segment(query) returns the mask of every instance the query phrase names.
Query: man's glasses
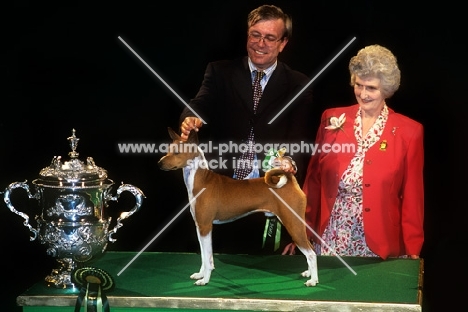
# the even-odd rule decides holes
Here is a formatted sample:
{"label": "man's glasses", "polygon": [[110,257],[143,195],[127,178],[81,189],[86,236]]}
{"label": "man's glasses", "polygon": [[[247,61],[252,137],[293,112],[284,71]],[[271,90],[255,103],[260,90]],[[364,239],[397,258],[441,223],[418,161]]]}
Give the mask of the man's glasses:
{"label": "man's glasses", "polygon": [[271,35],[264,36],[259,33],[255,32],[253,32],[248,34],[249,40],[249,42],[254,43],[258,43],[262,40],[264,41],[265,45],[270,46],[272,46],[278,42],[282,40],[282,37],[281,39],[277,39],[277,38]]}

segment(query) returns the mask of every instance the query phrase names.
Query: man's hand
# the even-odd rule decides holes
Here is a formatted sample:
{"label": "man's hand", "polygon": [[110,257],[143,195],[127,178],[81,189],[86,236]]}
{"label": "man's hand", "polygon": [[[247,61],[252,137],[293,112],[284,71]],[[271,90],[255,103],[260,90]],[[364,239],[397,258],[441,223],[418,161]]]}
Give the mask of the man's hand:
{"label": "man's hand", "polygon": [[297,170],[295,164],[293,164],[293,162],[292,158],[285,158],[281,160],[281,163],[280,168],[286,172],[291,172],[292,174],[296,174]]}
{"label": "man's hand", "polygon": [[199,128],[202,127],[203,123],[199,118],[195,117],[186,117],[183,122],[182,122],[180,127],[181,133],[181,137],[184,141],[187,140],[190,133],[190,131],[194,130],[194,131],[198,132]]}

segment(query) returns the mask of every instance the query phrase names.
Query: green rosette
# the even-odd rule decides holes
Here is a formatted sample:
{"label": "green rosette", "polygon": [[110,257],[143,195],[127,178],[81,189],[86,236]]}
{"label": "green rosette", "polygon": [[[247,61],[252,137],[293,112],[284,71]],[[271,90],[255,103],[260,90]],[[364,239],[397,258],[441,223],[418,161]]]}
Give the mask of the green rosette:
{"label": "green rosette", "polygon": [[80,293],[78,296],[75,306],[75,312],[79,312],[83,309],[84,312],[96,311],[97,312],[110,312],[109,304],[104,291],[110,291],[114,289],[115,283],[111,275],[102,269],[90,267],[83,267],[74,271],[72,275],[72,279],[75,284],[81,288]]}

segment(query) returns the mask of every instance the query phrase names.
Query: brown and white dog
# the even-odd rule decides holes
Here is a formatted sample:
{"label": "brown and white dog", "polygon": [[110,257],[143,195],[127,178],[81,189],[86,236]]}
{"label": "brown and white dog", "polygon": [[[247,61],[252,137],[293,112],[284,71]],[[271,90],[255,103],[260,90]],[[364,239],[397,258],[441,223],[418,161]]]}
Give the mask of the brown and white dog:
{"label": "brown and white dog", "polygon": [[184,179],[187,188],[191,211],[196,227],[201,250],[201,266],[200,271],[193,274],[189,277],[196,280],[195,285],[204,285],[209,282],[214,265],[212,243],[212,232],[213,224],[226,223],[240,218],[255,212],[270,212],[276,215],[288,232],[298,248],[306,257],[308,266],[307,270],[300,274],[304,277],[311,277],[305,282],[305,286],[314,286],[318,283],[317,258],[309,240],[307,239],[305,221],[306,198],[292,173],[287,173],[280,169],[274,168],[267,171],[264,178],[258,178],[239,180],[216,173],[209,169],[202,150],[198,146],[197,133],[192,130],[187,140],[183,141],[179,135],[169,128],[169,134],[173,141],[170,146],[168,153],[158,161],[159,168],[165,171],[183,169]]}

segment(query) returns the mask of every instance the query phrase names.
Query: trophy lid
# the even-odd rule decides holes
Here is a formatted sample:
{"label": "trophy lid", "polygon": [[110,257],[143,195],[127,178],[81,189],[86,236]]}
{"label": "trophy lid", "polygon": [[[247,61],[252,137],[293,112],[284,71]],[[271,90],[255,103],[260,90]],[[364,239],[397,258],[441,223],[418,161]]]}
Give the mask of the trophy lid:
{"label": "trophy lid", "polygon": [[87,157],[86,163],[78,159],[79,153],[76,151],[79,139],[75,134],[75,128],[72,131],[72,136],[67,138],[70,142],[71,152],[69,152],[70,160],[62,162],[61,156],[54,156],[49,166],[42,169],[39,174],[40,178],[33,181],[34,184],[60,187],[65,186],[81,187],[92,186],[107,184],[112,184],[113,182],[107,178],[107,171],[100,167],[96,166],[92,157]]}

